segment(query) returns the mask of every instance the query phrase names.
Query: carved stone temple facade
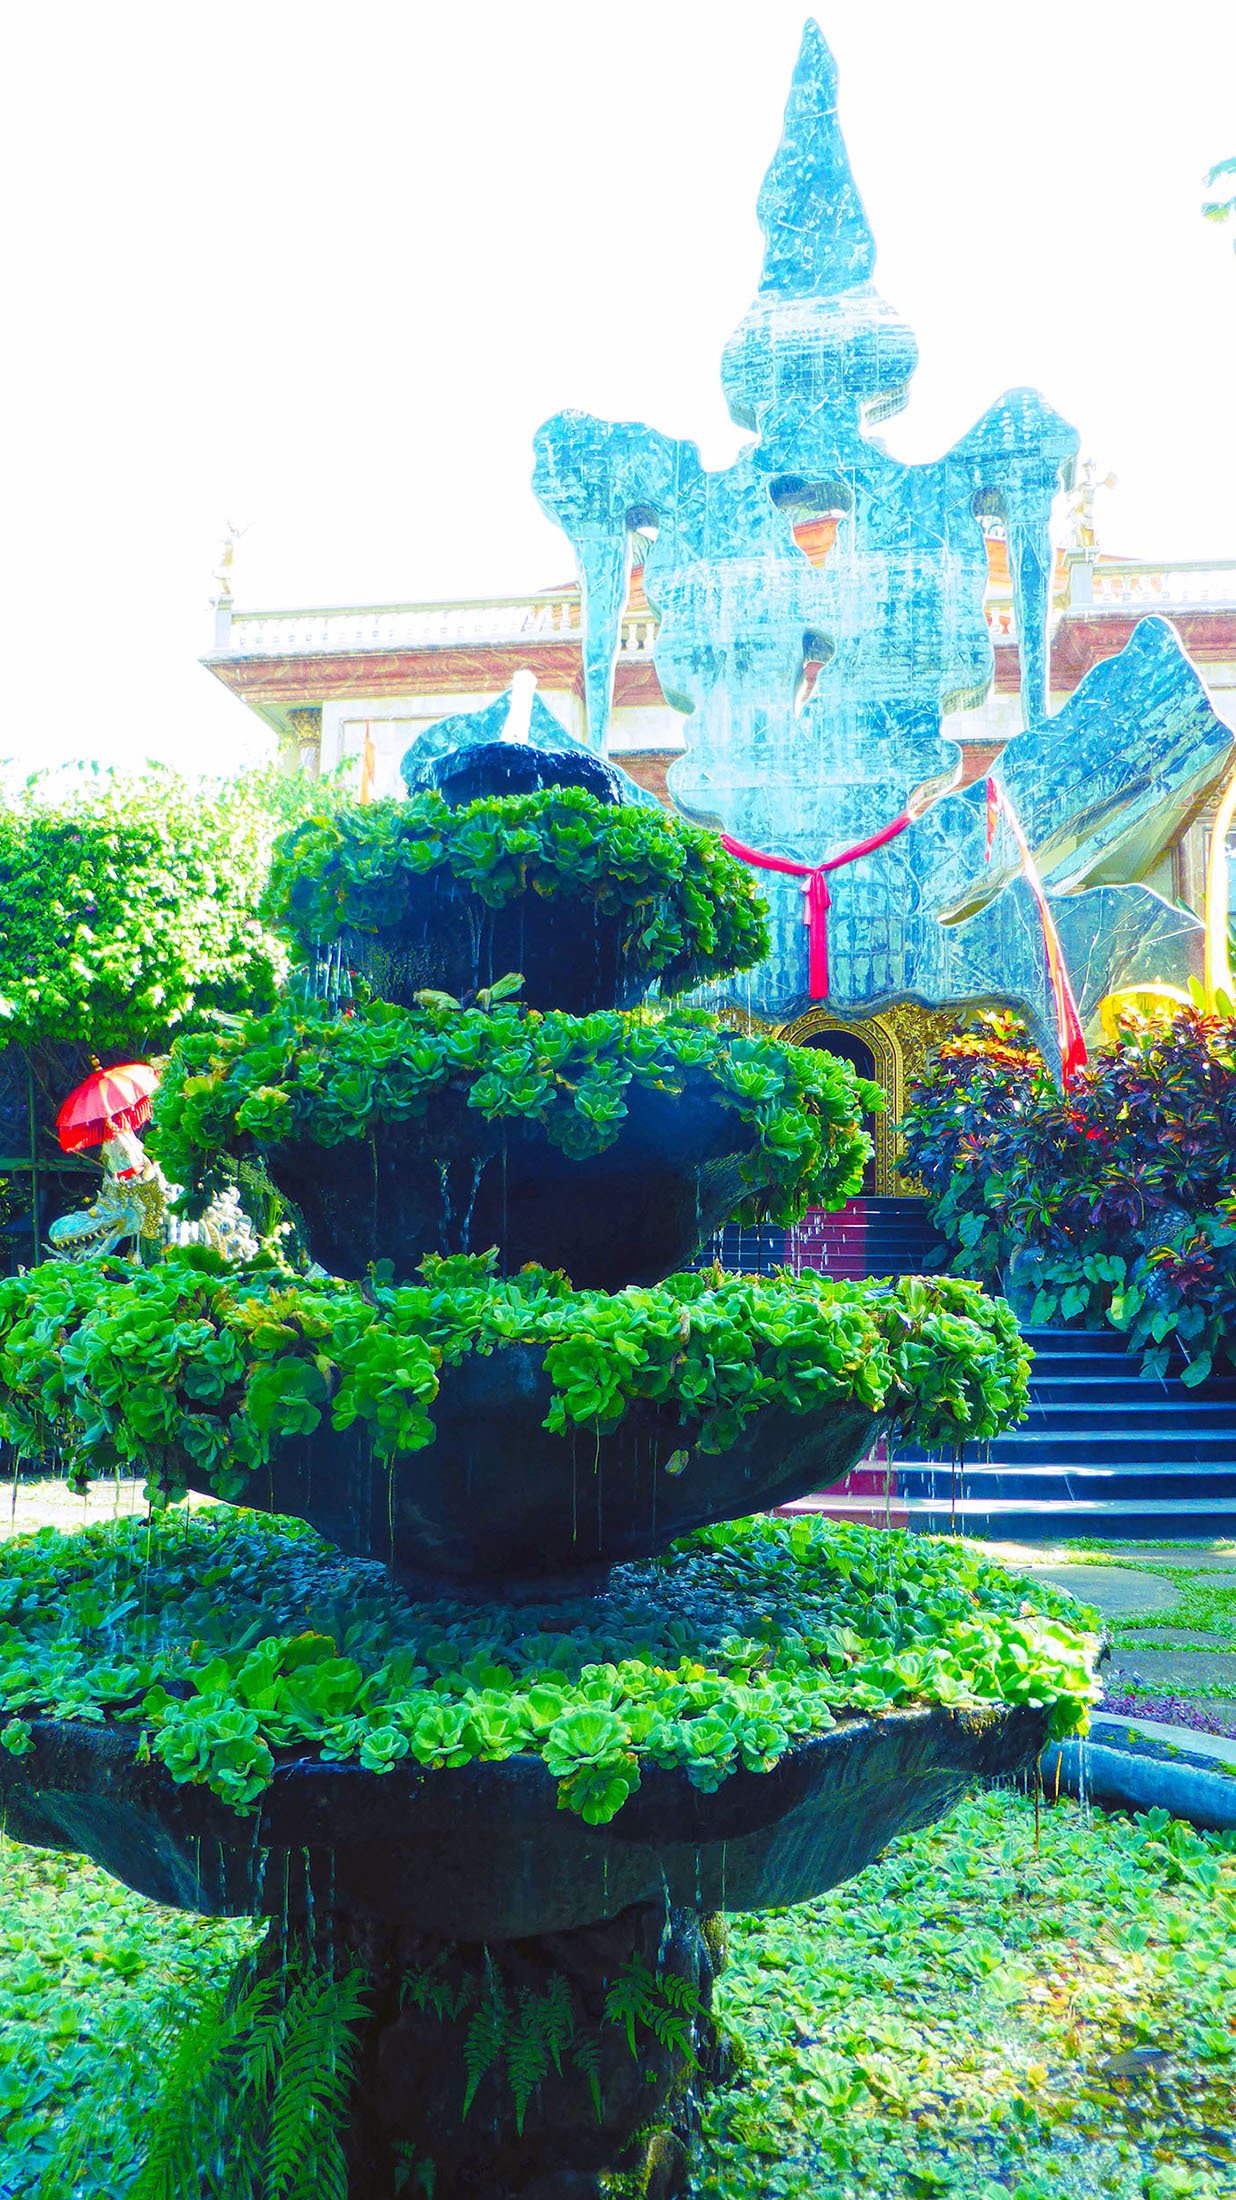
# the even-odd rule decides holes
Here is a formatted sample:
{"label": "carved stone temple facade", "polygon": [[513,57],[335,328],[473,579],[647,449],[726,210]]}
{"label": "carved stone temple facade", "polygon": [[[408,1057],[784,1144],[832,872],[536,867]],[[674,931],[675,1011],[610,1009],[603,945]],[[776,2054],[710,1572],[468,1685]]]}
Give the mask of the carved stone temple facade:
{"label": "carved stone temple facade", "polygon": [[[1162,564],[1112,556],[1097,542],[1094,468],[1076,472],[1077,435],[1033,389],[1007,390],[941,458],[916,466],[895,461],[873,430],[904,405],[918,356],[913,334],[872,283],[876,249],[840,133],[835,66],[817,26],[809,23],[758,209],[766,247],[756,297],[723,351],[722,380],[732,417],[753,435],[730,467],[709,473],[694,445],[641,424],[559,412],[535,436],[534,493],[571,543],[578,579],[526,598],[277,612],[237,609],[224,572],[208,669],[264,719],[291,754],[322,770],[355,758],[372,794],[400,793],[399,759],[438,720],[485,709],[528,670],[563,729],[689,817],[720,827],[758,867],[774,938],[768,963],[712,1004],[807,1043],[837,1044],[879,1077],[893,1103],[877,1152],[877,1191],[897,1189],[895,1121],[923,1050],[962,1008],[1002,1000],[1022,1011],[1049,1060],[1060,1060],[1060,1005],[1045,964],[1042,919],[1014,829],[1031,848],[1086,1025],[1108,992],[1153,981],[1182,984],[1199,962],[1206,834],[1236,755],[1236,561]],[[828,872],[824,956],[804,944],[802,871]],[[979,783],[992,771],[1002,799],[993,841]],[[1052,517],[1065,508],[1064,545],[1052,547]]]}

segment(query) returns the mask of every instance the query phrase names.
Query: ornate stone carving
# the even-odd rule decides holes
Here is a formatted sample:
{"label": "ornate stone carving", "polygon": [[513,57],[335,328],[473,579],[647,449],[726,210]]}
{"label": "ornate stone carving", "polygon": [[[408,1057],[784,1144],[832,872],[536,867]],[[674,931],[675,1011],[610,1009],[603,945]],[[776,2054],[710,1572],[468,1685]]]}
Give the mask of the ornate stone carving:
{"label": "ornate stone carving", "polygon": [[[722,377],[731,413],[754,437],[728,469],[709,472],[695,447],[639,424],[558,413],[536,436],[536,493],[573,542],[581,576],[588,739],[604,744],[634,537],[647,547],[643,587],[659,621],[654,658],[663,693],[685,716],[685,752],[668,774],[677,806],[760,852],[814,865],[834,861],[894,823],[917,788],[947,788],[958,759],[946,716],[986,700],[995,663],[982,605],[988,565],[982,526],[999,522],[1007,542],[1025,727],[1001,760],[1042,866],[1085,1015],[1105,993],[1148,976],[1182,983],[1197,949],[1198,924],[1140,884],[1193,807],[1229,769],[1231,739],[1165,621],[1144,621],[1121,656],[1095,668],[1059,716],[1048,717],[1047,648],[1053,495],[1071,482],[1077,435],[1033,390],[1007,391],[940,460],[902,465],[869,430],[901,407],[917,356],[913,334],[872,286],[875,247],[837,123],[835,67],[819,30],[808,24],[787,107],[784,134],[759,197],[766,249],[759,294],[724,352]],[[841,1020],[880,1014],[908,997],[944,1009],[999,997],[1017,1002],[1049,1060],[1057,1050],[1037,905],[1000,842],[989,865],[981,792],[941,792],[903,833],[830,877],[829,1006]],[[807,960],[798,882],[760,874],[772,918],[773,954],[753,983],[750,1012],[784,1019],[802,1004]],[[836,519],[836,537],[819,567],[794,542],[794,522],[827,513]]]}

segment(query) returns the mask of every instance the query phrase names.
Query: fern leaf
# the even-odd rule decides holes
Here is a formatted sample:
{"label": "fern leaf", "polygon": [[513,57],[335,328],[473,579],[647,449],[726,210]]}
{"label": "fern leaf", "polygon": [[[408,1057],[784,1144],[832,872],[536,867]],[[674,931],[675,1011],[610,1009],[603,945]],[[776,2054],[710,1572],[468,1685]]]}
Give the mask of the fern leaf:
{"label": "fern leaf", "polygon": [[522,2136],[527,2105],[532,2093],[547,2073],[550,2066],[550,2056],[545,2035],[547,2016],[543,1998],[536,1996],[529,1987],[520,1990],[518,2017],[508,2026],[506,2041],[507,2072],[515,2104],[517,2135]]}
{"label": "fern leaf", "polygon": [[600,2083],[600,2050],[598,2041],[590,2035],[584,2034],[576,2037],[570,2049],[571,2061],[587,2080],[598,2124],[603,2121],[603,2107]]}
{"label": "fern leaf", "polygon": [[542,2035],[546,2049],[558,2074],[562,2071],[561,2054],[575,2036],[575,2010],[569,1982],[562,1972],[554,1972],[538,2005],[542,2013]]}
{"label": "fern leaf", "polygon": [[355,1971],[340,1981],[312,1973],[296,1983],[286,2003],[283,2049],[271,2104],[268,2180],[269,2200],[316,2200],[319,2193],[334,2200],[324,2180],[329,2172],[337,2188],[342,2174],[341,2200],[346,2200],[346,2175],[337,2135],[346,2123],[355,2057],[355,2024],[364,2011],[363,1974]]}
{"label": "fern leaf", "polygon": [[659,1976],[657,1983],[664,2000],[672,2006],[686,2011],[697,2017],[702,2011],[702,2000],[698,1989],[692,1981],[683,1975],[667,1971]]}
{"label": "fern leaf", "polygon": [[209,2153],[208,2120],[211,2094],[226,2092],[225,2066],[245,2027],[263,2004],[263,1989],[255,1987],[232,2002],[218,2004],[182,2030],[171,2049],[167,2075],[154,2117],[146,2157],[128,2200],[195,2200],[201,2188],[200,2158]]}
{"label": "fern leaf", "polygon": [[634,2056],[637,2052],[635,2033],[637,2024],[651,2025],[653,2013],[658,2005],[655,1977],[638,1956],[632,1956],[606,1993],[604,2006],[606,2020],[624,2026],[630,2052]]}
{"label": "fern leaf", "polygon": [[676,2050],[692,2065],[696,2064],[691,2023],[682,2012],[664,2006],[651,2010],[647,2023],[662,2046]]}
{"label": "fern leaf", "polygon": [[490,1967],[479,2005],[469,2025],[464,2054],[466,2083],[461,2118],[466,2118],[482,2079],[499,2058],[505,2043],[508,2021],[505,1999],[497,1973]]}

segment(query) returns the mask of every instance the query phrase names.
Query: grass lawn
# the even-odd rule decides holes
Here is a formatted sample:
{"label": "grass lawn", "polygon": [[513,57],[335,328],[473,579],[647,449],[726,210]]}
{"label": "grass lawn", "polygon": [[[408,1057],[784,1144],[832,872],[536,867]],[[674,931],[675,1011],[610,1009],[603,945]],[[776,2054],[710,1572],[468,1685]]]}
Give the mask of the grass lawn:
{"label": "grass lawn", "polygon": [[[1083,1817],[1072,1803],[1044,1810],[1036,1851],[1034,1805],[1014,1793],[984,1793],[966,1802],[943,1827],[900,1841],[862,1879],[795,1911],[734,1920],[720,2011],[747,2050],[745,2076],[710,2107],[700,2200],[987,2200],[1014,2194],[1021,2200],[1161,2200],[1236,2195],[1236,1841],[1194,1834],[1157,1816],[1139,1821]],[[168,2028],[218,1990],[253,1928],[199,1920],[147,1904],[83,1861],[0,1844],[0,2192],[6,2200],[120,2200],[132,2178],[155,2101]]]}

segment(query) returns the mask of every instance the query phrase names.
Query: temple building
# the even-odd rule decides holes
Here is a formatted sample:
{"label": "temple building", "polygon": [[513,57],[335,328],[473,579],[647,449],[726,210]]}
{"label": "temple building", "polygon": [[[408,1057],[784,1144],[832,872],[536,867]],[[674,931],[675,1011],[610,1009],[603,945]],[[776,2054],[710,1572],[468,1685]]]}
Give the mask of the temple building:
{"label": "temple building", "polygon": [[[421,732],[448,715],[488,706],[506,691],[518,670],[532,669],[542,698],[569,732],[585,737],[580,589],[573,582],[520,597],[298,610],[239,609],[227,584],[216,602],[214,644],[203,665],[273,730],[286,757],[316,773],[352,759],[359,779],[369,753],[372,794],[401,795],[400,759]],[[1095,664],[1121,652],[1138,620],[1151,612],[1166,616],[1204,677],[1216,711],[1236,730],[1236,560],[1171,562],[1124,559],[1096,548],[1089,493],[1083,486],[1070,519],[1074,544],[1055,556],[1049,690],[1054,711]],[[642,589],[642,566],[636,565],[628,585],[605,753],[669,806],[665,772],[683,749],[682,717],[663,696],[653,657],[658,621]],[[988,581],[983,605],[996,663],[993,689],[983,709],[956,716],[950,729],[963,748],[965,777],[977,776],[1016,728],[1020,667],[1006,545],[998,531],[987,533]],[[1217,805],[1212,797],[1185,828],[1149,883],[1200,911],[1209,824]],[[837,526],[829,519],[796,527],[795,538],[813,565],[824,566]]]}
{"label": "temple building", "polygon": [[[913,332],[873,284],[877,250],[840,129],[835,65],[817,25],[806,25],[781,137],[758,198],[764,250],[755,297],[722,351],[721,379],[731,417],[752,436],[728,468],[707,470],[696,445],[644,423],[559,411],[534,436],[533,493],[571,545],[577,580],[521,599],[275,612],[237,609],[224,564],[208,669],[266,721],[291,755],[322,771],[354,759],[362,797],[400,792],[400,760],[444,718],[453,744],[527,673],[567,739],[611,759],[646,792],[723,833],[728,851],[754,869],[769,912],[771,950],[755,971],[715,988],[708,1005],[784,1037],[842,1052],[883,1085],[891,1105],[876,1126],[875,1196],[900,1194],[898,1119],[915,1069],[958,1014],[996,1002],[1018,1011],[1049,1066],[1068,1084],[1114,997],[1152,985],[1180,996],[1201,963],[1208,831],[1232,774],[1236,720],[1236,562],[1158,563],[1117,558],[1098,546],[1095,466],[1077,467],[1078,433],[1032,388],[1006,389],[938,459],[906,465],[872,432],[905,405],[919,354]],[[1065,545],[1053,548],[1051,522],[1067,497]]]}
{"label": "temple building", "polygon": [[[286,757],[317,772],[351,759],[374,795],[402,795],[399,761],[421,732],[442,718],[493,703],[524,667],[535,671],[539,694],[570,733],[585,734],[580,589],[573,583],[524,597],[298,611],[240,610],[225,592],[217,602],[214,646],[204,665],[273,730]],[[1205,678],[1216,711],[1236,730],[1236,561],[1169,563],[1123,559],[1097,550],[1083,491],[1071,532],[1090,537],[1056,554],[1050,656],[1052,709],[1068,698],[1091,667],[1121,651],[1138,619],[1155,610],[1168,618]],[[872,1126],[877,1150],[869,1189],[887,1197],[916,1189],[899,1177],[897,1119],[926,1047],[950,1021],[948,1014],[904,1005],[865,1019],[835,1016],[815,1005],[779,1028],[846,1053],[889,1092],[890,1114]],[[663,698],[651,652],[658,624],[633,569],[623,619],[606,753],[668,806],[666,771],[682,750],[681,716]],[[954,720],[966,778],[978,776],[1016,727],[1020,670],[1005,542],[995,531],[987,535],[988,577],[984,608],[995,656],[995,682],[985,707]],[[1218,797],[1207,797],[1149,880],[1168,899],[1202,910],[1208,841]],[[796,529],[796,540],[814,564],[825,561],[836,527],[826,520]]]}

